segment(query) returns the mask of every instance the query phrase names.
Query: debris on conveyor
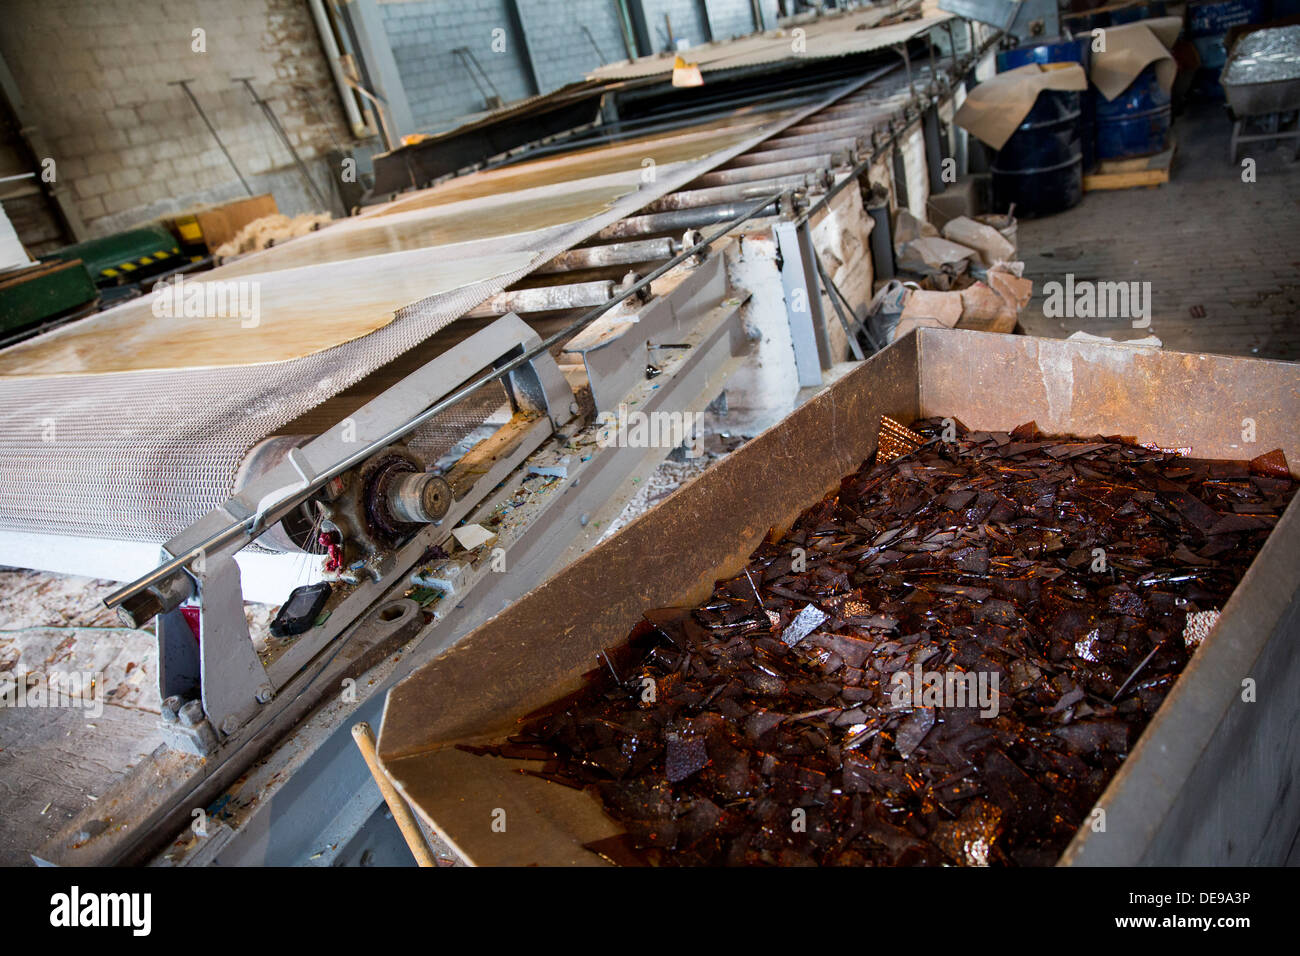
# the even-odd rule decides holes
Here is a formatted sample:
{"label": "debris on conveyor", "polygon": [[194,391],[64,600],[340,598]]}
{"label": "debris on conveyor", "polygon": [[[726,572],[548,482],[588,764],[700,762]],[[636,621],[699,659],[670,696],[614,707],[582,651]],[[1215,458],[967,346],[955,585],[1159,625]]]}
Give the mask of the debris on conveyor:
{"label": "debris on conveyor", "polygon": [[771,533],[739,575],[719,583],[700,607],[648,611],[625,645],[604,655],[581,691],[528,716],[510,741],[471,752],[545,762],[520,771],[595,792],[626,833],[587,847],[613,862],[658,865],[1049,865],[1054,863],[1169,692],[1297,488],[1280,451],[1249,461],[1200,460],[1138,445],[1127,437],[1045,438],[1032,422],[1008,432],[967,431],[958,421],[929,419],[912,426],[928,443],[896,458],[866,463],[783,534]]}

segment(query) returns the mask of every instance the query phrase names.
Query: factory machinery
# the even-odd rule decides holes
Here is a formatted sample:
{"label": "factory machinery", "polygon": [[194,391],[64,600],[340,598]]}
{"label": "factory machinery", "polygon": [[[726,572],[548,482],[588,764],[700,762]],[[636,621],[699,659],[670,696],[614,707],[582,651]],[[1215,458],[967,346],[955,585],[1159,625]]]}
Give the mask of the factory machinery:
{"label": "factory machinery", "polygon": [[[619,122],[620,135],[568,152],[527,152],[366,209],[345,222],[214,270],[206,282],[257,283],[264,315],[242,331],[196,332],[180,359],[167,357],[176,334],[127,305],[0,353],[0,416],[6,478],[0,496],[4,564],[130,580],[107,600],[135,628],[156,623],[163,744],[32,854],[46,864],[337,863],[363,853],[382,804],[348,732],[358,719],[378,724],[384,696],[398,681],[590,550],[670,448],[627,448],[601,440],[602,423],[623,411],[699,413],[725,391],[763,425],[779,419],[840,360],[872,351],[872,329],[862,321],[872,294],[872,258],[888,269],[888,216],[866,208],[864,191],[921,213],[941,162],[961,145],[949,121],[969,75],[986,61],[1000,31],[943,13],[886,24],[877,10],[863,29],[831,24],[852,41],[823,60],[830,82],[803,61],[797,86],[667,123]],[[251,639],[245,601],[281,605],[266,643]]]}

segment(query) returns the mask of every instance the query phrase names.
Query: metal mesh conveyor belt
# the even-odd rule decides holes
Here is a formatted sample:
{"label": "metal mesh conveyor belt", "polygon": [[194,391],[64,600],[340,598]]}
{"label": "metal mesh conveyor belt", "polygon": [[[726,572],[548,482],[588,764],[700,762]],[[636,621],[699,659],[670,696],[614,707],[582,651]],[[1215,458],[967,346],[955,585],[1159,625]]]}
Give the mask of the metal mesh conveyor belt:
{"label": "metal mesh conveyor belt", "polygon": [[438,332],[465,312],[527,275],[532,269],[650,201],[677,188],[822,107],[817,105],[778,116],[735,144],[697,160],[660,168],[656,183],[623,195],[597,216],[499,239],[496,250],[535,252],[528,266],[451,292],[432,296],[402,310],[390,324],[361,338],[297,360],[245,367],[0,379],[0,530],[101,539],[164,542],[228,499],[240,461],[254,444]]}
{"label": "metal mesh conveyor belt", "polygon": [[0,381],[0,529],[84,537],[164,542],[226,500],[233,490],[235,473],[246,452],[260,440],[442,328],[466,310],[518,278],[507,275],[487,285],[460,290],[417,305],[375,334],[299,360],[260,366]]}

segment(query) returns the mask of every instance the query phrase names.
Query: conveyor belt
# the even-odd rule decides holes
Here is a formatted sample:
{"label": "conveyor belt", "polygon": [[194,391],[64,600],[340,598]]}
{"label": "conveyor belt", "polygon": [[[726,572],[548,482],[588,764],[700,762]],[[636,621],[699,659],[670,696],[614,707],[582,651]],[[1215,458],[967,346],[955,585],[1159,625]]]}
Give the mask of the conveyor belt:
{"label": "conveyor belt", "polygon": [[[398,285],[411,290],[435,263],[517,255],[521,264],[454,288],[419,297],[366,335],[292,360],[218,368],[148,368],[149,354],[139,371],[21,377],[21,346],[0,355],[0,529],[84,538],[163,542],[228,499],[239,464],[251,447],[434,336],[460,316],[550,259],[818,112],[867,80],[863,78],[812,106],[768,114],[756,107],[691,128],[455,179],[209,273],[205,280],[256,280],[269,289],[311,290],[283,313],[264,315],[260,330],[287,323],[291,334],[313,336],[313,293],[321,302]],[[59,336],[76,336],[133,306],[129,304],[60,331]],[[855,100],[896,96],[902,77],[854,95]],[[73,354],[89,367],[103,360],[90,337]],[[431,439],[431,447],[464,432],[468,423],[457,419]],[[862,121],[865,134],[889,111]],[[654,177],[645,177],[645,159],[655,159]],[[233,337],[253,333],[231,327]]]}
{"label": "conveyor belt", "polygon": [[[569,182],[542,182],[524,195],[537,201],[536,229],[429,248],[409,248],[424,239],[414,222],[421,213],[389,209],[389,215],[344,223],[269,251],[259,261],[272,268],[284,261],[301,273],[252,273],[268,282],[295,281],[323,296],[343,294],[350,282],[375,287],[407,275],[429,258],[524,252],[527,264],[464,287],[424,298],[399,311],[394,321],[363,337],[303,358],[264,365],[0,379],[0,528],[96,538],[165,541],[228,498],[239,462],[255,443],[424,341],[482,301],[526,275],[532,268],[802,117],[791,112],[725,138],[701,158],[659,164],[654,183],[642,183],[640,154],[616,147],[626,160],[625,171],[587,180],[573,176],[583,169],[569,164]],[[518,218],[519,196],[474,196],[472,176],[429,190],[419,202],[436,203],[440,192],[469,196],[456,205],[439,203],[433,213],[482,220],[491,206],[500,209],[502,227]],[[394,239],[401,251],[364,258],[374,248],[361,242],[362,256],[340,266],[335,259],[350,259],[349,236],[370,232],[378,226]],[[589,182],[624,193],[578,219],[562,198],[584,190]],[[208,279],[248,278],[242,262],[229,270],[215,270]],[[540,216],[548,195],[561,209],[548,223]],[[323,264],[306,265],[318,243],[326,247]],[[305,304],[303,329],[310,328],[310,300]],[[66,335],[103,316],[69,327]],[[232,325],[232,335],[247,334]]]}

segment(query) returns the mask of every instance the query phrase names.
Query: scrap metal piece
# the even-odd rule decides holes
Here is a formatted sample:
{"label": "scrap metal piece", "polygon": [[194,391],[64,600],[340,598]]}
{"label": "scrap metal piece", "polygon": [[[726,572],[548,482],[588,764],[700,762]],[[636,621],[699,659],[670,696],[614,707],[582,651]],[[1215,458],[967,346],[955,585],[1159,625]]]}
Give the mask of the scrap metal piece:
{"label": "scrap metal piece", "polygon": [[1185,645],[1189,650],[1197,648],[1211,632],[1219,620],[1220,610],[1208,610],[1206,611],[1192,612],[1187,615],[1183,636]]}
{"label": "scrap metal piece", "polygon": [[781,635],[781,640],[786,644],[792,646],[797,644],[810,634],[828,618],[827,614],[812,604],[808,604],[797,615]]}
{"label": "scrap metal piece", "polygon": [[877,457],[879,461],[890,461],[910,453],[925,444],[926,440],[923,436],[909,429],[897,421],[887,416],[882,416],[877,441]]}

